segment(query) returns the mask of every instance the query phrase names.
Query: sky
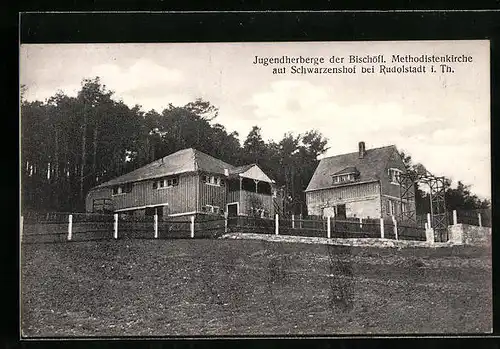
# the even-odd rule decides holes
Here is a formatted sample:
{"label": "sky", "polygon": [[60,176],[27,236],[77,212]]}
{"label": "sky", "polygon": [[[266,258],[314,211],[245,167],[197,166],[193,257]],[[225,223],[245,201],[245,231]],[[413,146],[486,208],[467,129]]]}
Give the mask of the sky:
{"label": "sky", "polygon": [[[75,97],[83,79],[99,76],[107,88],[115,92],[115,99],[120,99],[130,106],[140,104],[144,111],[154,109],[160,112],[170,103],[181,106],[198,98],[203,98],[219,108],[219,117],[214,121],[224,125],[228,131],[237,131],[242,142],[254,125],[261,127],[264,140],[279,140],[288,132],[298,134],[315,129],[328,138],[329,149],[324,157],[357,151],[358,141],[365,141],[367,149],[394,144],[399,149],[410,155],[415,163],[421,163],[435,175],[443,175],[471,186],[473,192],[483,198],[491,198],[490,141],[490,104],[489,41],[351,42],[224,43],[100,44],[58,44],[20,45],[20,83],[27,86],[25,98],[29,100],[46,100],[59,90]],[[424,63],[427,73],[399,73],[379,74],[380,63],[350,64],[350,54],[361,57],[383,55],[387,66],[418,66],[422,63],[391,63],[392,55],[463,55],[472,57],[472,62],[447,64],[454,72],[441,73],[439,63],[435,63],[436,72],[430,73],[430,63]],[[265,66],[253,63],[256,57],[324,57],[325,62],[317,67],[356,67],[356,74],[291,74],[291,66],[316,67],[312,64],[276,64]],[[333,56],[344,59],[343,63],[330,64],[328,59]],[[273,74],[273,67],[286,67],[286,73]],[[376,73],[361,73],[361,66],[374,68]]]}

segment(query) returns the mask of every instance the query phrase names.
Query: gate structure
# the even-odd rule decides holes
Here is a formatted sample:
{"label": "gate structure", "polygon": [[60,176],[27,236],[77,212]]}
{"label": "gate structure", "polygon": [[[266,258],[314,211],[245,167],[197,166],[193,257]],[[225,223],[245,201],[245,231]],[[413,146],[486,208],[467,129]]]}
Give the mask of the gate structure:
{"label": "gate structure", "polygon": [[412,205],[407,205],[406,210],[403,210],[403,202],[415,202],[415,198],[416,184],[420,183],[428,185],[429,191],[430,205],[431,225],[436,233],[436,240],[441,241],[447,241],[447,228],[448,224],[446,208],[445,192],[448,184],[444,176],[436,176],[423,168],[418,171],[410,171],[406,173],[401,173],[397,179],[400,186],[400,220],[406,222],[416,225],[416,207]]}

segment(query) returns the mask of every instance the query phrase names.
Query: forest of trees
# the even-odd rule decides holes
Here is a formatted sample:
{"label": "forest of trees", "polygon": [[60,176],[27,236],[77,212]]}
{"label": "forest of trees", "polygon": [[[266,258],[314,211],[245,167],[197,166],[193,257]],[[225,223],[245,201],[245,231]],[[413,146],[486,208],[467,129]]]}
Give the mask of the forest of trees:
{"label": "forest of trees", "polygon": [[[137,105],[130,107],[123,103],[97,78],[83,80],[81,88],[76,97],[70,97],[60,92],[45,101],[28,101],[24,100],[25,86],[21,90],[21,197],[23,209],[43,211],[83,211],[85,196],[89,189],[100,183],[140,167],[161,157],[182,149],[192,147],[234,165],[256,163],[276,181],[287,201],[288,210],[297,213],[306,213],[304,191],[317,165],[317,158],[328,150],[326,138],[318,131],[312,130],[300,134],[286,133],[280,141],[271,140],[265,141],[258,126],[254,126],[241,145],[238,133],[229,131],[216,121],[219,110],[209,102],[199,99],[180,107],[171,104],[160,113],[154,110],[146,112]],[[480,200],[470,192],[468,187],[460,183],[458,189],[448,189],[447,195],[455,207],[476,208],[487,206],[489,202]],[[405,155],[409,169],[413,166],[410,157]],[[421,192],[417,199],[425,201],[425,193]],[[425,210],[424,206],[416,204],[421,210]]]}

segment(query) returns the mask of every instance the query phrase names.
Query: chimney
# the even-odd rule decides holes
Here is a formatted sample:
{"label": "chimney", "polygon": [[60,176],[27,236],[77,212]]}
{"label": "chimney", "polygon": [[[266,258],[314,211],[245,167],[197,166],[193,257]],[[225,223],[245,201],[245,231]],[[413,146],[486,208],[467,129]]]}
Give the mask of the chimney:
{"label": "chimney", "polygon": [[361,141],[360,143],[359,141],[359,157],[360,159],[364,158],[365,153],[366,155],[365,142]]}
{"label": "chimney", "polygon": [[225,168],[224,170],[224,174],[226,177],[229,176],[229,169]]}

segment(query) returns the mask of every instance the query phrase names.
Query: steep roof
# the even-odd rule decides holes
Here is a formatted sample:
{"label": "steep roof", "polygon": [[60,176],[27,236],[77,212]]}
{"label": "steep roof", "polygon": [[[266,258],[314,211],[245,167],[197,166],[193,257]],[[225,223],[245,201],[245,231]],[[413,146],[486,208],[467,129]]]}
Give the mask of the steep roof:
{"label": "steep roof", "polygon": [[230,170],[230,174],[235,175],[237,175],[243,173],[247,171],[254,166],[256,166],[256,164],[249,164],[247,165],[246,165],[235,167],[234,168]]}
{"label": "steep roof", "polygon": [[274,181],[270,179],[258,165],[254,163],[254,164],[245,165],[237,167],[229,171],[230,177],[241,177],[253,179],[270,183],[274,183]]}
{"label": "steep roof", "polygon": [[342,184],[332,185],[332,175],[342,173],[347,169],[352,169],[354,166],[359,172],[358,182],[364,182],[377,181],[384,172],[387,163],[394,151],[398,151],[394,145],[377,148],[367,149],[364,157],[360,160],[358,152],[338,155],[321,159],[319,164],[312,177],[306,190],[309,191],[329,188],[346,184]]}
{"label": "steep roof", "polygon": [[224,174],[224,169],[233,170],[235,167],[231,165],[202,152],[192,148],[188,148],[173,153],[128,173],[101,184],[95,188],[99,188],[161,177],[200,170],[212,173]]}

